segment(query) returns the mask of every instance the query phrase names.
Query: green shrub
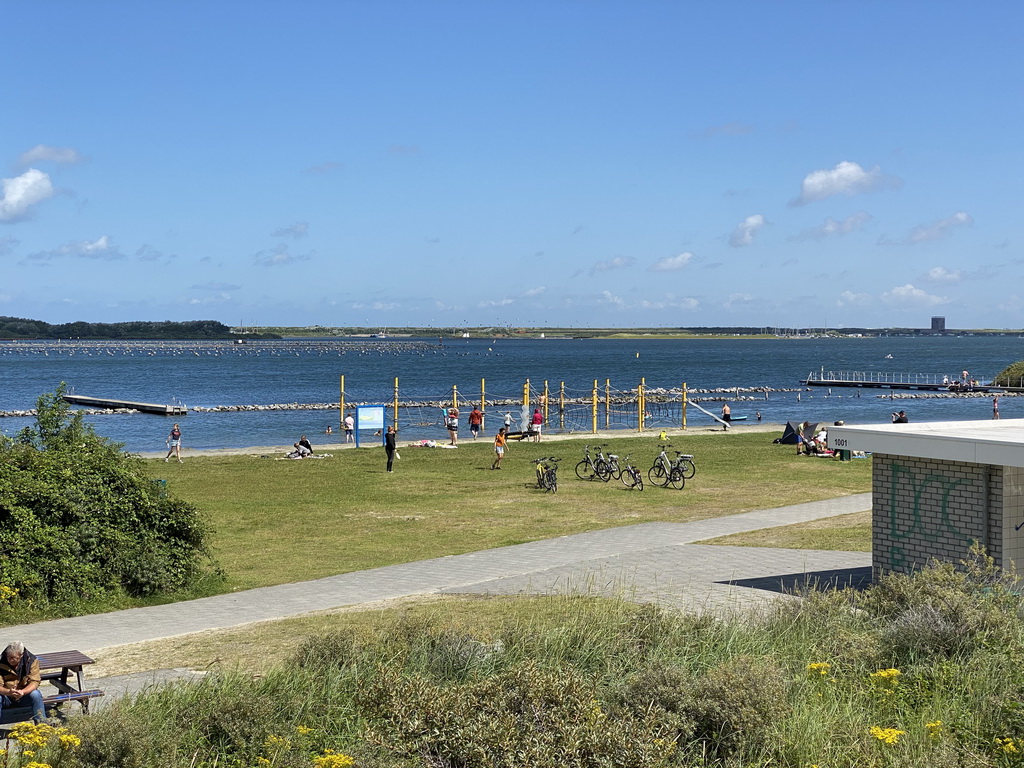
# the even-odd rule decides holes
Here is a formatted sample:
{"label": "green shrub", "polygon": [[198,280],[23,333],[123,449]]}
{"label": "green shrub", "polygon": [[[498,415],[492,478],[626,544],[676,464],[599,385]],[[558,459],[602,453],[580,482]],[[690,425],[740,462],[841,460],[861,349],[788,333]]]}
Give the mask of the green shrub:
{"label": "green shrub", "polygon": [[136,597],[182,590],[206,573],[208,532],[195,507],[179,499],[167,497],[146,475],[140,459],[121,452],[120,447],[96,435],[62,399],[63,385],[57,392],[39,397],[35,426],[21,431],[15,440],[0,440],[0,549],[5,553],[0,563],[0,583],[12,590],[21,603],[71,607],[78,602],[117,593]]}
{"label": "green shrub", "polygon": [[667,729],[661,728],[648,718],[631,715],[610,717],[596,697],[596,681],[570,669],[548,672],[529,662],[508,671],[466,684],[437,684],[418,674],[403,675],[386,668],[360,685],[357,702],[366,720],[364,739],[379,749],[388,751],[403,760],[417,758],[420,764],[466,768],[570,768],[600,765],[643,768],[670,764],[676,745]]}
{"label": "green shrub", "polygon": [[1024,361],[1018,361],[1009,366],[997,375],[993,381],[993,385],[1000,386],[1019,387],[1024,386]]}

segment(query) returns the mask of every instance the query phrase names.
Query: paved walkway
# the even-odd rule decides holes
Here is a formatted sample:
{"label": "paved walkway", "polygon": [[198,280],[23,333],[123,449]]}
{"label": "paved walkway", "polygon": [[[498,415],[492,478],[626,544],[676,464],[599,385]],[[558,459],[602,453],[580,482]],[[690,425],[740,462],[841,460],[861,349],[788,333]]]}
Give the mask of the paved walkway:
{"label": "paved walkway", "polygon": [[423,594],[531,594],[577,592],[625,597],[701,610],[740,608],[777,598],[780,584],[791,584],[805,575],[827,577],[871,568],[871,554],[861,553],[711,546],[692,543],[724,535],[797,523],[871,509],[870,493],[687,523],[647,523],[340,575],[307,582],[268,587],[178,603],[2,628],[3,637],[20,640],[37,653],[77,648],[89,654],[103,648],[299,615],[321,610]]}

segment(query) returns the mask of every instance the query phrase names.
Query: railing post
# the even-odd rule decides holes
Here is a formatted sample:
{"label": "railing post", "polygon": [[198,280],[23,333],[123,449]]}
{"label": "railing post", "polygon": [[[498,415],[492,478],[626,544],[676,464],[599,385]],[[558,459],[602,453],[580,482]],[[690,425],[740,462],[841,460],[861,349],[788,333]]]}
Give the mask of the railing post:
{"label": "railing post", "polygon": [[645,377],[642,377],[638,388],[638,432],[642,433],[644,429],[645,409]]}
{"label": "railing post", "polygon": [[564,432],[565,396],[565,385],[564,381],[560,381],[559,406],[559,429]]}
{"label": "railing post", "polygon": [[396,432],[398,432],[399,414],[399,381],[398,377],[395,377],[394,382],[393,411],[393,425]]}
{"label": "railing post", "polygon": [[681,426],[684,431],[687,426],[687,411],[688,391],[686,382],[683,382],[681,392],[682,403],[681,410]]}

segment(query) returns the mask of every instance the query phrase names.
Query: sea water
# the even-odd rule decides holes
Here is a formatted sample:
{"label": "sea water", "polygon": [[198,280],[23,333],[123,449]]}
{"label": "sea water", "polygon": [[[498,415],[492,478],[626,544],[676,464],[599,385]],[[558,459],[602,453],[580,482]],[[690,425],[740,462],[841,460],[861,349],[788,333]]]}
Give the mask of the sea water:
{"label": "sea water", "polygon": [[[754,424],[757,411],[765,422],[844,420],[848,424],[889,422],[892,411],[905,409],[913,422],[991,418],[991,398],[892,399],[890,390],[803,388],[799,381],[822,371],[860,371],[869,374],[959,378],[966,369],[972,378],[987,382],[1010,363],[1024,359],[1024,340],[1013,337],[938,337],[755,339],[427,339],[286,340],[269,342],[0,342],[0,412],[33,408],[37,397],[64,382],[76,394],[193,407],[339,402],[341,377],[345,377],[345,402],[391,404],[397,377],[399,400],[424,404],[400,410],[402,439],[447,439],[437,402],[449,401],[456,390],[461,403],[479,401],[482,386],[488,398],[522,401],[527,380],[532,408],[547,382],[552,412],[563,384],[567,398],[590,398],[596,381],[603,402],[607,382],[613,394],[633,390],[643,381],[647,390],[677,390],[684,384],[703,406],[716,414],[727,397],[734,414]],[[181,423],[186,448],[221,448],[292,444],[304,433],[315,443],[342,439],[322,434],[328,425],[338,432],[338,410],[264,410],[248,412],[198,413],[174,418],[136,413],[87,416],[96,431],[134,451],[160,451],[173,421]],[[678,414],[668,406],[653,408],[649,427],[678,426]],[[1024,417],[1024,399],[1006,397],[1000,402],[1003,418]],[[33,420],[25,417],[0,417],[0,433],[10,436]],[[690,407],[687,416],[688,427],[712,426],[713,419]],[[766,388],[767,393],[733,395],[703,390]],[[591,424],[577,415],[565,428],[585,432]],[[635,415],[612,420],[614,426],[635,427]],[[485,429],[489,435],[499,425],[492,408]],[[500,406],[501,413],[511,409],[519,420],[519,406]]]}

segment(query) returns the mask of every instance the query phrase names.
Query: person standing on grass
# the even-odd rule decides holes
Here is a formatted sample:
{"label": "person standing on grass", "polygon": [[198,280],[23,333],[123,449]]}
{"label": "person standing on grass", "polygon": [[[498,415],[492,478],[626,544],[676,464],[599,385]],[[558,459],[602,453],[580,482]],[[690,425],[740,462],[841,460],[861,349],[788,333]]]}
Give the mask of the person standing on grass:
{"label": "person standing on grass", "polygon": [[385,447],[387,458],[387,473],[393,473],[393,462],[397,452],[397,447],[396,442],[397,436],[394,425],[387,427],[385,438]]}
{"label": "person standing on grass", "polygon": [[495,438],[494,444],[494,448],[496,456],[491,468],[492,470],[501,469],[501,462],[506,451],[507,440],[506,439],[506,431],[503,426],[499,430]]}
{"label": "person standing on grass", "polygon": [[168,452],[165,458],[166,463],[172,455],[176,456],[178,463],[183,463],[181,457],[181,432],[179,424],[175,423],[166,440],[168,448]]}

